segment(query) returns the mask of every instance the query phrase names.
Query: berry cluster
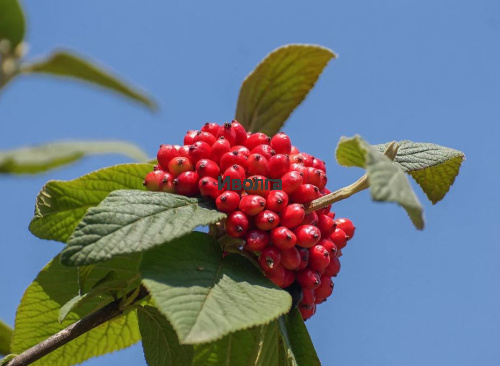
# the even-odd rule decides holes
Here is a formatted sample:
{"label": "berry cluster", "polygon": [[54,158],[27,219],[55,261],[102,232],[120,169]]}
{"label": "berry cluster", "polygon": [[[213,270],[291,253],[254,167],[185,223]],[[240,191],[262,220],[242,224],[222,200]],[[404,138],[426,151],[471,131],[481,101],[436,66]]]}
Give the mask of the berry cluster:
{"label": "berry cluster", "polygon": [[[213,200],[218,210],[227,214],[225,229],[228,236],[244,239],[243,249],[255,257],[268,278],[281,288],[300,287],[302,295],[298,306],[304,320],[309,318],[316,312],[316,305],[326,300],[332,293],[334,285],[332,280],[339,272],[341,251],[353,236],[355,228],[349,219],[336,219],[330,206],[314,212],[306,213],[303,205],[328,193],[325,163],[309,154],[299,151],[285,133],[278,133],[271,138],[262,133],[249,133],[236,121],[221,125],[207,122],[199,131],[189,130],[184,138],[184,146],[174,145],[161,145],[157,155],[158,164],[153,171],[147,174],[144,183],[148,190],[169,192],[187,196],[202,195]],[[235,180],[255,184],[235,186],[221,183]],[[272,184],[264,184],[271,179],[281,183],[281,190]]]}

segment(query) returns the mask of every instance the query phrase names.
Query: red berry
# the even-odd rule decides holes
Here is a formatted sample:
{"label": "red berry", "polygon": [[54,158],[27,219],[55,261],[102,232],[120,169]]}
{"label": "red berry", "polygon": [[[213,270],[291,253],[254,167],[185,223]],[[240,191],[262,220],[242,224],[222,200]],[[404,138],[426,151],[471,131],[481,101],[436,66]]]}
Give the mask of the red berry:
{"label": "red berry", "polygon": [[231,166],[225,170],[223,175],[223,179],[229,178],[231,182],[231,188],[232,186],[232,180],[239,180],[241,184],[245,178],[245,170],[240,166],[236,164],[233,164],[235,165]]}
{"label": "red berry", "polygon": [[311,305],[315,303],[315,290],[303,288],[302,291],[302,298],[301,303]]}
{"label": "red berry", "polygon": [[247,167],[249,174],[254,175],[260,175],[267,176],[269,172],[269,164],[266,158],[263,156],[259,154],[253,154],[249,155],[247,163],[248,163]]}
{"label": "red berry", "polygon": [[273,246],[267,246],[262,249],[261,253],[258,259],[258,261],[261,267],[265,272],[272,271],[281,263],[281,253],[279,249]]}
{"label": "red berry", "polygon": [[320,286],[320,276],[316,271],[311,269],[312,268],[306,268],[302,270],[301,270],[296,273],[296,277],[297,281],[303,288],[310,289],[314,289]]}
{"label": "red berry", "polygon": [[226,153],[230,151],[231,146],[228,140],[223,137],[221,137],[217,139],[217,140],[212,146],[211,160],[212,160],[218,164],[219,163],[222,156]]}
{"label": "red berry", "polygon": [[329,212],[328,215],[330,218],[335,219],[335,213],[333,212]]}
{"label": "red berry", "polygon": [[290,204],[281,212],[280,217],[281,224],[287,228],[291,229],[299,225],[305,217],[305,213],[303,205],[299,204]]}
{"label": "red berry", "polygon": [[289,172],[290,163],[288,155],[278,154],[273,156],[269,159],[269,176],[272,178],[277,179],[275,178],[280,178],[284,175]]}
{"label": "red berry", "polygon": [[221,193],[222,192],[218,190],[218,182],[215,178],[209,177],[204,177],[199,180],[198,186],[200,191],[203,196],[212,198],[214,201]]}
{"label": "red berry", "polygon": [[288,196],[284,191],[280,190],[273,190],[269,192],[269,193],[266,200],[266,209],[270,210],[274,212],[279,213],[286,207],[287,207],[289,201]]}
{"label": "red berry", "polygon": [[353,223],[349,219],[345,218],[340,218],[334,221],[336,222],[338,228],[342,229],[344,231],[348,238],[348,240],[352,238],[354,235],[355,231],[355,227]]}
{"label": "red berry", "polygon": [[292,145],[292,147],[289,155],[293,155],[298,154],[300,153],[299,149],[295,146]]}
{"label": "red berry", "polygon": [[193,143],[200,141],[207,143],[210,147],[211,146],[215,143],[216,139],[214,135],[208,132],[202,131],[198,131],[194,138],[193,139]]}
{"label": "red berry", "polygon": [[245,234],[244,239],[246,243],[244,248],[249,251],[261,251],[269,244],[270,240],[269,234],[267,232],[260,230],[250,230]]}
{"label": "red berry", "polygon": [[220,173],[220,169],[218,165],[213,161],[208,159],[200,159],[196,164],[195,171],[199,174],[200,178],[205,177],[211,177],[217,179]]}
{"label": "red berry", "polygon": [[337,249],[342,249],[346,246],[347,242],[347,237],[344,231],[337,226],[337,227],[334,232],[330,235],[330,240],[336,245]]}
{"label": "red berry", "polygon": [[248,229],[249,224],[248,219],[246,215],[240,211],[234,211],[228,215],[225,226],[226,226],[226,231],[229,236],[237,238],[244,236]]}
{"label": "red berry", "polygon": [[225,153],[221,158],[219,164],[221,171],[225,171],[227,169],[231,166],[236,164],[246,169],[248,164],[246,156],[242,154],[237,151],[232,151]]}
{"label": "red berry", "polygon": [[152,191],[159,191],[165,172],[161,170],[154,170],[156,171],[149,172],[146,176],[143,182],[143,186],[145,186],[147,190]]}
{"label": "red berry", "polygon": [[264,210],[266,203],[266,199],[258,195],[247,195],[242,197],[239,204],[239,209],[248,216],[255,216],[260,212]]}
{"label": "red berry", "polygon": [[193,144],[194,140],[194,138],[196,135],[198,131],[196,130],[188,130],[184,138],[184,145],[189,145]]}
{"label": "red berry", "polygon": [[270,138],[266,135],[265,134],[260,132],[255,132],[257,133],[254,133],[249,136],[244,144],[251,152],[256,146],[263,144],[269,144],[270,142]]}
{"label": "red berry", "polygon": [[179,146],[178,152],[179,150],[179,155],[182,157],[189,157],[189,146],[191,145],[185,145],[180,147]]}
{"label": "red berry", "polygon": [[316,310],[316,306],[315,304],[311,304],[313,305],[299,303],[298,307],[299,311],[301,314],[302,318],[304,321],[309,319],[315,314]]}
{"label": "red berry", "polygon": [[225,125],[220,126],[217,135],[218,138],[222,136],[229,142],[231,146],[235,145],[236,139],[236,133],[231,124],[232,123],[227,122],[223,124]]}
{"label": "red berry", "polygon": [[319,169],[318,169],[312,167],[308,168],[308,183],[312,184],[316,186],[321,190],[326,186],[327,182],[327,177],[325,172]]}
{"label": "red berry", "polygon": [[281,132],[273,136],[270,143],[273,149],[279,154],[290,154],[291,152],[291,147],[292,147],[290,138],[289,138],[285,133]]}
{"label": "red berry", "polygon": [[330,262],[330,258],[328,250],[324,247],[320,245],[315,245],[309,248],[310,257],[309,258],[309,267],[315,270],[320,273],[324,273],[323,272]]}
{"label": "red berry", "polygon": [[300,270],[304,269],[308,266],[309,260],[309,253],[308,249],[300,247],[296,247],[300,255],[300,264],[298,268]]}
{"label": "red berry", "polygon": [[165,145],[161,144],[157,154],[157,158],[158,162],[164,170],[168,169],[168,165],[171,160],[176,157],[180,156],[180,155],[177,149],[172,145]]}
{"label": "red berry", "polygon": [[220,126],[216,123],[212,123],[208,122],[204,124],[204,125],[201,129],[201,131],[207,132],[213,135],[214,136],[216,136],[218,132]]}
{"label": "red berry", "polygon": [[219,195],[216,199],[216,206],[218,210],[225,213],[229,213],[234,211],[238,209],[239,204],[240,200],[240,197],[236,192],[232,191],[228,191]]}
{"label": "red berry", "polygon": [[303,160],[303,164],[307,167],[312,167],[313,163],[313,161],[314,157],[311,155],[307,153],[301,152],[302,153],[298,153],[302,156]]}
{"label": "red berry", "polygon": [[318,245],[322,245],[328,252],[330,256],[330,258],[337,256],[337,248],[335,244],[329,239],[321,239],[318,243]]}
{"label": "red berry", "polygon": [[303,165],[304,164],[291,163],[290,168],[289,170],[299,172],[302,177],[303,181],[302,184],[307,184],[309,179],[309,173],[308,168]]}
{"label": "red berry", "polygon": [[189,158],[183,157],[177,157],[172,159],[168,165],[169,171],[176,177],[180,175],[181,173],[194,170],[193,169],[193,165]]}
{"label": "red berry", "polygon": [[316,158],[314,158],[313,161],[313,167],[317,169],[319,169],[325,172],[326,172],[326,167],[325,162]]}
{"label": "red berry", "polygon": [[211,156],[211,149],[210,145],[205,142],[201,141],[200,141],[193,143],[189,148],[189,157],[190,159],[194,164],[198,162],[199,160],[204,159],[209,159]]}
{"label": "red berry", "polygon": [[336,277],[339,272],[341,268],[340,260],[336,257],[332,257],[331,256],[329,265],[325,268],[324,273],[324,275],[331,277]]}
{"label": "red berry", "polygon": [[285,287],[285,277],[286,273],[284,268],[280,265],[277,265],[274,270],[265,272],[266,276],[276,285],[283,288]]}
{"label": "red berry", "polygon": [[314,290],[315,302],[317,304],[325,301],[332,293],[334,288],[334,284],[332,280],[329,276],[323,274],[320,278],[321,283],[319,287]]}
{"label": "red berry", "polygon": [[307,203],[312,201],[320,197],[320,193],[318,187],[315,186],[311,184],[302,184],[297,190],[292,193],[290,197],[293,202],[300,203]]}
{"label": "red berry", "polygon": [[240,145],[236,145],[232,147],[231,147],[230,151],[237,151],[241,154],[247,157],[249,157],[250,153],[250,150],[244,146]]}
{"label": "red berry", "polygon": [[325,238],[330,236],[334,231],[336,227],[336,224],[333,219],[326,215],[322,214],[321,214],[319,215],[318,216],[318,221],[317,225],[319,229],[321,232],[321,236]]}
{"label": "red berry", "polygon": [[298,270],[301,263],[301,258],[300,253],[295,247],[291,247],[293,248],[281,250],[281,264],[282,264],[284,268],[291,270]]}
{"label": "red berry", "polygon": [[262,144],[257,146],[251,150],[251,154],[259,154],[263,156],[268,160],[277,153],[272,149],[273,148],[269,145],[265,144]]}
{"label": "red berry", "polygon": [[236,135],[235,142],[236,145],[242,145],[246,142],[247,138],[247,133],[245,129],[238,121],[234,120],[231,123]]}
{"label": "red berry", "polygon": [[244,189],[248,194],[254,194],[262,196],[266,198],[270,192],[272,188],[272,183],[267,182],[267,185],[266,182],[267,177],[260,175],[253,175],[246,178],[253,182],[252,187],[247,187],[246,183]]}
{"label": "red berry", "polygon": [[163,192],[171,193],[175,193],[174,179],[175,179],[174,175],[170,173],[164,173],[160,185],[160,190]]}
{"label": "red berry", "polygon": [[321,234],[319,230],[316,226],[310,225],[301,225],[293,230],[297,238],[297,245],[306,248],[310,248],[319,242],[321,238]]}
{"label": "red berry", "polygon": [[279,225],[280,221],[280,220],[279,216],[275,213],[271,211],[267,210],[264,210],[256,215],[255,218],[254,222],[257,228],[258,228],[265,231],[273,230],[272,229]]}
{"label": "red berry", "polygon": [[280,249],[284,250],[294,248],[296,243],[297,239],[294,233],[284,226],[280,226],[273,229],[272,230],[270,235],[271,241],[274,245]]}
{"label": "red berry", "polygon": [[295,275],[294,271],[286,269],[284,271],[284,278],[282,286],[279,287],[285,288],[291,286],[295,281]]}
{"label": "red berry", "polygon": [[319,219],[317,213],[314,211],[305,215],[304,219],[301,223],[301,225],[312,225],[317,226],[318,224]]}
{"label": "red berry", "polygon": [[177,194],[188,196],[195,196],[199,194],[199,190],[198,185],[199,177],[197,173],[193,171],[186,171],[177,176],[177,177],[174,181],[175,189]]}
{"label": "red berry", "polygon": [[291,171],[287,173],[286,173],[281,177],[282,181],[282,190],[289,194],[293,193],[296,190],[302,185],[303,181],[303,177],[299,172],[295,171]]}

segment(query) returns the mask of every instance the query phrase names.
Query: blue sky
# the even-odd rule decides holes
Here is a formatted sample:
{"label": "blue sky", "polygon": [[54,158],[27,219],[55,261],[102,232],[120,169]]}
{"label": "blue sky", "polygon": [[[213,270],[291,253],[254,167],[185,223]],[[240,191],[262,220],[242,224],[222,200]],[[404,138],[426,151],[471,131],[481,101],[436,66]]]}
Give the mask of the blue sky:
{"label": "blue sky", "polygon": [[[329,47],[340,55],[330,63],[314,89],[289,120],[284,129],[300,149],[327,160],[330,190],[349,184],[362,174],[361,169],[337,167],[333,154],[339,136],[361,134],[372,144],[401,139],[437,143],[464,151],[468,158],[446,200],[433,206],[418,192],[426,210],[427,228],[422,232],[415,231],[403,210],[392,204],[372,204],[366,191],[336,205],[337,216],[351,218],[359,229],[342,256],[342,268],[332,297],[307,324],[324,365],[498,365],[500,361],[499,227],[500,175],[498,168],[498,141],[500,133],[500,3],[494,0],[392,1],[240,1],[196,2],[110,1],[23,1],[29,22],[30,57],[39,56],[57,47],[69,48],[96,59],[152,93],[161,106],[157,114],[110,94],[72,83],[40,77],[21,78],[0,94],[0,150],[64,139],[119,139],[134,142],[154,156],[159,143],[180,143],[186,130],[197,128],[207,121],[223,121],[233,119],[240,82],[267,53],[285,43],[313,43]],[[12,324],[21,294],[43,266],[61,249],[61,244],[38,240],[27,231],[37,193],[48,179],[72,179],[89,171],[128,160],[118,156],[92,157],[70,167],[34,177],[0,177],[3,194],[0,221],[2,255],[0,317]],[[92,360],[87,365],[144,365],[141,346]]]}

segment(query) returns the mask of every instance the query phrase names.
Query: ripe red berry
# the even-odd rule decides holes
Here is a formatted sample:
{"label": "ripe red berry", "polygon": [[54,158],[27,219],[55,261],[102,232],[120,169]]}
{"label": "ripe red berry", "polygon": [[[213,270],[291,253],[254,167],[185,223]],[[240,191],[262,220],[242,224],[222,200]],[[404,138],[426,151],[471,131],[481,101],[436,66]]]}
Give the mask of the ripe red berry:
{"label": "ripe red berry", "polygon": [[193,164],[196,164],[199,160],[204,159],[209,159],[211,156],[211,149],[210,145],[205,142],[201,141],[197,141],[199,142],[194,142],[189,148],[189,157]]}
{"label": "ripe red berry", "polygon": [[278,226],[280,222],[280,218],[277,214],[273,212],[268,210],[264,210],[256,215],[255,218],[254,222],[257,228],[258,228],[265,231],[269,231]]}
{"label": "ripe red berry", "polygon": [[304,269],[308,266],[309,260],[309,253],[308,249],[300,247],[296,247],[300,255],[300,264],[298,268],[300,270]]}
{"label": "ripe red berry", "polygon": [[304,219],[301,223],[301,225],[312,225],[317,226],[318,224],[319,219],[317,213],[314,211],[305,215]]}
{"label": "ripe red berry", "polygon": [[231,146],[228,140],[223,137],[219,137],[216,141],[212,146],[211,160],[212,160],[218,164],[219,163],[222,156],[226,153],[230,151]]}
{"label": "ripe red berry", "polygon": [[321,238],[321,234],[319,230],[316,226],[310,225],[301,225],[293,230],[297,238],[297,245],[306,248],[310,248],[319,242]]}
{"label": "ripe red berry", "polygon": [[324,273],[324,275],[331,277],[336,277],[339,272],[341,268],[340,259],[339,261],[338,257],[332,257],[331,256],[329,265],[325,268]]}
{"label": "ripe red berry", "polygon": [[254,133],[249,136],[244,144],[251,152],[256,146],[263,144],[269,144],[270,142],[270,138],[266,135],[265,134],[260,132],[255,132],[257,133]]}
{"label": "ripe red berry", "polygon": [[291,270],[298,270],[301,263],[301,259],[300,252],[295,247],[291,247],[293,248],[281,250],[281,264],[282,264],[284,268]]}
{"label": "ripe red berry", "polygon": [[302,156],[303,160],[303,164],[307,167],[312,167],[314,158],[313,156],[307,153],[301,152],[302,153],[298,153]]}
{"label": "ripe red berry", "polygon": [[267,246],[262,249],[258,261],[261,267],[265,272],[272,271],[281,263],[281,253],[279,249],[273,246]]}
{"label": "ripe red berry", "polygon": [[248,194],[254,194],[259,195],[266,198],[269,194],[271,189],[272,189],[272,183],[267,182],[267,186],[266,183],[266,177],[261,175],[253,175],[246,178],[253,182],[252,187],[247,187],[246,183],[244,189]]}
{"label": "ripe red berry", "polygon": [[300,204],[290,204],[281,212],[280,217],[281,224],[287,228],[291,229],[299,225],[303,220],[305,216],[304,206]]}
{"label": "ripe red berry", "polygon": [[235,142],[236,145],[244,145],[247,139],[247,133],[245,129],[238,121],[234,120],[231,123],[236,135]]}
{"label": "ripe red berry", "polygon": [[286,173],[281,177],[282,181],[282,190],[286,192],[289,195],[299,188],[302,185],[303,181],[303,177],[299,172],[295,171],[290,171]]}
{"label": "ripe red berry", "polygon": [[320,197],[320,193],[318,187],[315,186],[311,184],[302,184],[299,188],[290,195],[290,198],[293,202],[298,203],[307,203],[312,201]]}
{"label": "ripe red berry", "polygon": [[309,319],[315,314],[316,310],[316,306],[315,304],[311,304],[313,305],[299,303],[298,307],[299,311],[301,314],[302,318],[304,321]]}
{"label": "ripe red berry", "polygon": [[291,163],[290,168],[289,170],[299,172],[302,177],[302,184],[306,184],[308,183],[309,175],[308,168],[303,165],[304,164]]}
{"label": "ripe red berry", "polygon": [[269,159],[269,175],[270,177],[275,179],[280,178],[287,173],[288,173],[290,165],[290,161],[288,155],[278,154],[273,156]]}
{"label": "ripe red berry", "polygon": [[326,172],[326,167],[325,162],[316,158],[314,158],[313,161],[313,167],[317,169],[319,169],[325,172]]}
{"label": "ripe red berry", "polygon": [[215,143],[216,139],[214,135],[208,132],[202,131],[198,131],[194,138],[193,139],[193,143],[200,141],[207,143],[210,147],[211,146]]}
{"label": "ripe red berry", "polygon": [[349,219],[345,218],[340,218],[334,221],[336,222],[338,228],[342,229],[344,231],[348,238],[348,240],[352,238],[354,235],[355,231],[355,227],[353,223]]}
{"label": "ripe red berry", "polygon": [[179,155],[182,157],[189,157],[189,146],[191,145],[185,145],[180,147],[179,146],[178,152],[179,150]]}
{"label": "ripe red berry", "polygon": [[342,249],[346,246],[347,242],[347,237],[344,231],[337,226],[337,227],[334,232],[330,235],[330,240],[336,245],[337,249]]}
{"label": "ripe red berry", "polygon": [[218,196],[215,201],[217,209],[222,212],[227,213],[233,212],[233,211],[237,210],[239,205],[240,199],[240,197],[236,192],[232,191],[226,191]]}
{"label": "ripe red berry", "polygon": [[280,226],[273,229],[272,230],[270,235],[271,241],[274,245],[280,249],[284,250],[289,249],[294,247],[297,241],[296,235],[291,231],[287,228],[283,226]]}
{"label": "ripe red berry", "polygon": [[221,170],[223,172],[231,166],[236,164],[246,169],[248,164],[246,156],[242,154],[238,151],[231,151],[222,155],[220,159],[219,165]]}
{"label": "ripe red berry", "polygon": [[302,298],[301,303],[311,305],[315,303],[315,290],[308,289],[304,288],[302,288]]}
{"label": "ripe red berry", "polygon": [[270,237],[268,232],[256,229],[248,231],[244,236],[245,244],[244,248],[249,251],[260,251],[268,245],[270,241]]}
{"label": "ripe red berry", "polygon": [[330,277],[326,275],[323,274],[320,278],[321,283],[319,287],[314,290],[315,302],[317,304],[325,301],[332,293],[334,288],[334,284]]}
{"label": "ripe red berry", "polygon": [[216,136],[218,132],[220,126],[216,123],[212,123],[208,122],[204,124],[204,125],[201,129],[201,131],[207,132],[213,135],[214,136]]}
{"label": "ripe red berry", "polygon": [[285,268],[284,273],[284,277],[283,284],[279,287],[286,288],[292,285],[295,281],[295,275],[294,271],[290,270]]}
{"label": "ripe red berry", "polygon": [[318,214],[318,219],[317,226],[321,232],[321,236],[325,238],[329,237],[334,231],[336,227],[336,224],[333,219],[326,215],[322,214],[320,214],[319,216]]}
{"label": "ripe red berry", "polygon": [[285,284],[285,280],[286,272],[282,265],[277,265],[274,270],[265,272],[266,276],[277,286],[282,288],[286,287]]}
{"label": "ripe red berry", "polygon": [[175,189],[176,193],[182,195],[191,197],[200,194],[198,186],[199,177],[197,173],[193,171],[185,171],[177,176],[177,177],[174,181]]}
{"label": "ripe red berry", "polygon": [[160,191],[170,193],[175,193],[174,179],[175,179],[174,175],[166,172],[163,176],[160,185]]}
{"label": "ripe red berry", "polygon": [[299,149],[295,146],[292,145],[292,147],[289,155],[293,155],[298,154],[300,153]]}
{"label": "ripe red berry", "polygon": [[246,215],[240,211],[234,211],[228,215],[225,226],[226,226],[226,232],[229,236],[237,238],[244,236],[248,229],[249,224],[248,219]]}
{"label": "ripe red berry", "polygon": [[321,190],[326,186],[327,182],[327,177],[325,172],[319,169],[314,168],[309,166],[308,171],[308,183],[312,184],[318,187],[319,190]]}
{"label": "ripe red berry", "polygon": [[222,192],[218,190],[218,182],[215,178],[209,177],[204,177],[199,180],[198,185],[200,192],[203,196],[212,198],[214,201]]}
{"label": "ripe red berry", "polygon": [[181,173],[194,170],[193,169],[193,165],[189,158],[183,157],[177,157],[172,159],[168,165],[169,171],[176,177],[180,175]]}
{"label": "ripe red berry", "polygon": [[146,176],[143,182],[143,186],[145,186],[147,190],[152,191],[159,191],[165,172],[161,170],[154,170],[156,171],[149,172]]}
{"label": "ripe red berry", "polygon": [[193,144],[194,140],[194,138],[196,135],[198,131],[196,130],[188,130],[184,138],[184,145],[189,145]]}
{"label": "ripe red berry", "polygon": [[323,272],[330,262],[330,258],[328,250],[324,247],[320,245],[315,245],[309,248],[310,257],[309,258],[309,267],[315,270],[320,273],[324,273]]}
{"label": "ripe red berry", "polygon": [[335,244],[329,239],[321,239],[318,243],[318,245],[322,245],[328,252],[330,256],[330,258],[333,257],[337,256],[337,248]]}
{"label": "ripe red berry", "polygon": [[236,145],[231,147],[230,151],[237,151],[241,154],[247,157],[249,157],[250,153],[250,150],[244,146],[240,145]]}
{"label": "ripe red berry", "polygon": [[221,127],[220,125],[219,130],[216,137],[218,138],[222,136],[229,142],[231,146],[235,145],[236,137],[236,133],[231,124],[232,123],[226,122]]}
{"label": "ripe red berry", "polygon": [[289,200],[288,196],[284,191],[280,190],[273,190],[269,192],[269,193],[266,200],[266,209],[270,210],[274,212],[279,213],[286,207],[287,207]]}
{"label": "ripe red berry", "polygon": [[168,165],[171,160],[176,157],[180,156],[180,155],[177,149],[172,145],[165,145],[161,144],[157,154],[157,158],[158,162],[162,168],[164,170],[168,169]]}
{"label": "ripe red berry", "polygon": [[[225,170],[223,175],[223,179],[226,179],[228,176],[230,180],[231,181],[235,179],[240,181],[241,183],[245,178],[245,170],[240,166],[236,164],[232,165],[234,166],[231,166]],[[232,182],[231,185],[232,187]]]}
{"label": "ripe red berry", "polygon": [[272,148],[270,145],[264,144],[262,144],[257,146],[251,150],[251,154],[259,154],[263,156],[268,160],[273,156],[277,154],[276,153]]}
{"label": "ripe red berry", "polygon": [[290,154],[291,152],[291,147],[292,147],[290,138],[285,134],[285,133],[281,132],[272,137],[270,144],[277,154]]}
{"label": "ripe red berry", "polygon": [[296,273],[296,277],[297,281],[303,288],[310,289],[314,289],[320,286],[320,276],[316,271],[311,269],[312,268],[306,268],[302,270],[301,270]]}
{"label": "ripe red berry", "polygon": [[211,177],[217,179],[220,173],[220,169],[218,165],[213,161],[208,159],[200,159],[196,164],[195,171],[199,174],[200,178],[207,177]]}
{"label": "ripe red berry", "polygon": [[247,195],[242,197],[239,204],[239,209],[248,216],[255,216],[260,212],[264,210],[266,203],[266,199],[258,195]]}
{"label": "ripe red berry", "polygon": [[259,154],[251,154],[248,158],[247,165],[247,169],[250,175],[260,175],[267,176],[269,172],[269,164],[266,158],[263,156]]}

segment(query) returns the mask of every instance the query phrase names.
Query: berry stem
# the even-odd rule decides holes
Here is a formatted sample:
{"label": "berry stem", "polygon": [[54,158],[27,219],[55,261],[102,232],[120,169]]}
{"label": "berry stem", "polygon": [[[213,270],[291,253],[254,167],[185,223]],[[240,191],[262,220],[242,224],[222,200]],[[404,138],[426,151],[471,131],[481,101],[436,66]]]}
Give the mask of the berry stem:
{"label": "berry stem", "polygon": [[[351,196],[368,188],[369,186],[368,178],[367,174],[365,174],[355,182],[348,186],[342,188],[336,191],[319,198],[305,205],[305,210],[306,214],[320,209],[350,197]],[[384,152],[384,155],[388,157],[389,159],[394,160],[397,153],[399,147],[397,143],[393,140],[388,146]]]}

